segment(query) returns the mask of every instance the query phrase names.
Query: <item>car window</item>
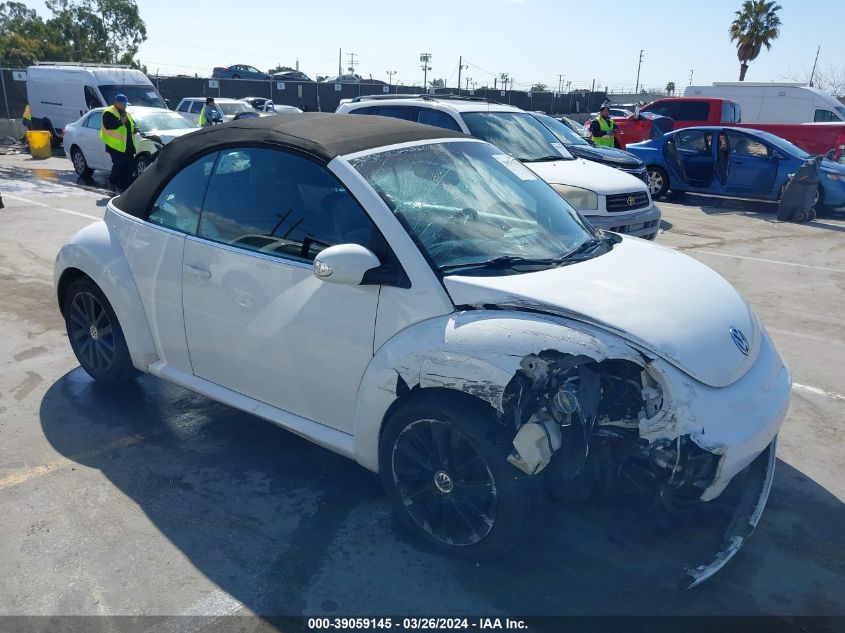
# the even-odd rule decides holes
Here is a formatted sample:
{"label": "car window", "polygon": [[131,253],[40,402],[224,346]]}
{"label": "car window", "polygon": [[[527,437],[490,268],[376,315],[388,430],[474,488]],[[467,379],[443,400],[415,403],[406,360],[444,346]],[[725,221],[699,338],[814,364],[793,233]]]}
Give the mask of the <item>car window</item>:
{"label": "car window", "polygon": [[101,100],[92,86],[86,85],[84,88],[85,101],[88,108],[91,109],[97,108],[102,106]]}
{"label": "car window", "polygon": [[823,109],[815,109],[814,122],[836,122],[840,121],[839,116],[833,112],[829,110]]}
{"label": "car window", "polygon": [[666,116],[674,119],[677,109],[678,102],[668,101],[655,104],[642,110],[644,112],[650,112],[656,115]]}
{"label": "car window", "polygon": [[364,107],[362,108],[358,108],[350,111],[349,114],[355,114],[362,115],[371,114],[375,114],[376,108],[372,107]]}
{"label": "car window", "polygon": [[250,72],[256,73],[260,73],[260,71],[254,67],[248,66],[245,68]]}
{"label": "car window", "polygon": [[462,117],[471,134],[496,146],[518,159],[524,161],[547,160],[553,157],[560,160],[574,158],[553,133],[530,114],[526,112],[464,112]]}
{"label": "car window", "polygon": [[428,125],[460,132],[462,131],[456,121],[449,115],[439,111],[425,108],[421,108],[418,112],[417,118],[417,122]]}
{"label": "car window", "polygon": [[709,153],[711,150],[711,144],[712,134],[697,130],[685,130],[678,133],[675,138],[675,144],[677,149],[689,150],[701,153]]}
{"label": "car window", "polygon": [[709,121],[710,103],[705,101],[685,101],[680,103],[676,120],[685,121]]}
{"label": "car window", "polygon": [[159,195],[152,209],[147,218],[148,221],[178,231],[193,235],[196,231],[202,203],[215,162],[219,156],[217,152],[202,157],[185,167],[172,178]]}
{"label": "car window", "polygon": [[187,101],[182,101],[184,102],[180,103],[177,110],[180,112],[188,112],[189,108],[190,108],[191,102]]}
{"label": "car window", "polygon": [[95,129],[99,130],[101,128],[102,116],[102,112],[93,112],[86,120],[84,126],[88,128]]}
{"label": "car window", "polygon": [[377,115],[412,121],[416,121],[415,108],[407,107],[380,107],[377,111]]}
{"label": "car window", "polygon": [[375,233],[374,225],[356,201],[331,173],[322,166],[306,158],[282,151],[252,148],[222,151],[212,177],[199,225],[198,235],[213,241],[267,254],[310,262],[323,248],[342,243],[353,243],[371,247]]}
{"label": "car window", "polygon": [[732,155],[748,156],[764,158],[768,158],[768,148],[764,143],[750,136],[728,131],[728,138],[729,150]]}
{"label": "car window", "polygon": [[190,112],[192,113],[199,114],[204,104],[200,101],[194,101],[191,103],[191,107]]}
{"label": "car window", "polygon": [[738,109],[736,104],[731,102],[723,102],[722,120],[720,121],[723,123],[733,123],[738,122]]}

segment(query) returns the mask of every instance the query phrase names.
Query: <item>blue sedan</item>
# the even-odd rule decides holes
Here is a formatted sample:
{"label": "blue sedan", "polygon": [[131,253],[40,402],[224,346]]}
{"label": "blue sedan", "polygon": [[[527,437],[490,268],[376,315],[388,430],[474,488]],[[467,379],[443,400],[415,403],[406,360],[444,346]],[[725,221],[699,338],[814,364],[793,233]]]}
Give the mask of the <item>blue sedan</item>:
{"label": "blue sedan", "polygon": [[[653,199],[664,195],[668,190],[721,196],[775,201],[779,199],[790,174],[794,174],[810,155],[790,142],[766,132],[754,130],[715,126],[686,128],[674,131],[649,141],[627,145],[626,150],[647,164],[649,187]],[[815,209],[839,207],[845,205],[845,165],[824,159],[821,164],[821,180]]]}

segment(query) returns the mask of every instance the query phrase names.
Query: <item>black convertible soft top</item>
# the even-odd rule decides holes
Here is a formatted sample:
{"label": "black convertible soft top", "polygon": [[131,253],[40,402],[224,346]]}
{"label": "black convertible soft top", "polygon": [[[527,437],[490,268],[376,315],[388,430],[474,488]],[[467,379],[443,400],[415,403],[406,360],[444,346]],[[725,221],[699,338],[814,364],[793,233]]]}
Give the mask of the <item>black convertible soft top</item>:
{"label": "black convertible soft top", "polygon": [[199,130],[174,140],[162,149],[153,163],[114,203],[120,210],[138,217],[145,217],[163,187],[173,175],[202,154],[220,149],[242,145],[254,146],[263,144],[288,148],[308,154],[320,162],[327,163],[338,156],[400,143],[448,138],[472,138],[462,133],[392,118],[378,116],[319,113],[285,114],[240,120]]}

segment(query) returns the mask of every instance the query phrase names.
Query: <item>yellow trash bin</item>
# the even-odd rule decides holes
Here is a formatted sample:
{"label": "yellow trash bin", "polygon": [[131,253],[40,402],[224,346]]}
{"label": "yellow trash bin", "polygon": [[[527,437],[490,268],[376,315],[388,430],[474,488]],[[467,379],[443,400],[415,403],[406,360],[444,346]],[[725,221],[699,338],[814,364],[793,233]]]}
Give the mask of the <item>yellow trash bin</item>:
{"label": "yellow trash bin", "polygon": [[30,153],[33,158],[40,159],[46,159],[52,156],[51,142],[52,133],[48,131],[27,131],[26,136],[30,149]]}

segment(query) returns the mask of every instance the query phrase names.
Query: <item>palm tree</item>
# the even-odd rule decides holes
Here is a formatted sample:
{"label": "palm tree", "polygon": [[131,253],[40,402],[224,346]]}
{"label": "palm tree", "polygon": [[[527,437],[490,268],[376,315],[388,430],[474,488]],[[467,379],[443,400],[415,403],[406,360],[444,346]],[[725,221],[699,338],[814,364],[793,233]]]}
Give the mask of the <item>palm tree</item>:
{"label": "palm tree", "polygon": [[675,90],[675,83],[670,81],[666,85],[666,92],[671,95],[674,94]]}
{"label": "palm tree", "polygon": [[773,41],[778,37],[781,23],[777,13],[782,7],[774,1],[756,0],[745,0],[740,11],[735,12],[736,17],[731,24],[729,32],[731,42],[736,41],[737,55],[740,62],[740,70],[739,81],[744,81],[748,68],[748,62],[755,60],[759,55],[764,45],[768,51]]}

